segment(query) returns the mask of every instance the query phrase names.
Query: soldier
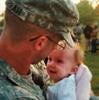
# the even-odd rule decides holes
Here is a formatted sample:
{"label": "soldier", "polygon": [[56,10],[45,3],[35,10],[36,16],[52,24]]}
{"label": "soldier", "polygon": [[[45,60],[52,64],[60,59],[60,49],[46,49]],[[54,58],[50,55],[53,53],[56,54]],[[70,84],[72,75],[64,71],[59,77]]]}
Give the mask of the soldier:
{"label": "soldier", "polygon": [[55,47],[58,48],[64,49],[65,45],[61,46],[60,44],[59,46],[59,41],[64,40],[72,47],[73,47],[73,42],[70,34],[68,30],[68,26],[69,27],[76,24],[78,20],[78,12],[75,6],[69,1],[71,0],[7,0],[6,3],[5,20],[5,24],[4,29],[0,38],[0,100],[44,100],[44,97],[41,90],[32,80],[30,68],[31,63],[35,64],[39,62],[41,60],[48,56],[48,55]]}

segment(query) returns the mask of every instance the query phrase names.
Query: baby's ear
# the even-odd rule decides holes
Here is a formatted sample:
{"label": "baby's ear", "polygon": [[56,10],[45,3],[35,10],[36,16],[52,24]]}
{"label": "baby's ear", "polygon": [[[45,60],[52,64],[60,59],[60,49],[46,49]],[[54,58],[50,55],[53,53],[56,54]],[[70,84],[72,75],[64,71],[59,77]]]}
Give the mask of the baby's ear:
{"label": "baby's ear", "polygon": [[78,66],[76,66],[72,68],[71,73],[72,74],[73,74],[77,73],[78,69]]}

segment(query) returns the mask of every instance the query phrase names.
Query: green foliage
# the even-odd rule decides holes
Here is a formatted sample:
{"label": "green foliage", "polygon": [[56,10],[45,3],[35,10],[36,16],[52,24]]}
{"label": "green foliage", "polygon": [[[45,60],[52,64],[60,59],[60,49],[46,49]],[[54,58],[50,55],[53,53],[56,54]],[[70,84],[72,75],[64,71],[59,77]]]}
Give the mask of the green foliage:
{"label": "green foliage", "polygon": [[95,22],[99,20],[99,16],[95,14],[95,10],[97,9],[93,9],[91,3],[90,4],[88,0],[81,0],[81,2],[77,5],[80,15],[80,22],[86,24],[88,22]]}
{"label": "green foliage", "polygon": [[1,14],[0,17],[0,27],[2,27],[4,23],[4,14]]}
{"label": "green foliage", "polygon": [[4,20],[1,20],[0,23],[0,27],[2,27],[4,23]]}
{"label": "green foliage", "polygon": [[92,88],[95,94],[98,95],[99,95],[99,52],[96,53],[98,54],[94,54],[88,53],[86,54],[86,58],[85,62],[87,66],[88,64],[88,66],[91,71],[93,75],[92,84]]}
{"label": "green foliage", "polygon": [[94,11],[95,19],[95,21],[96,19],[98,23],[99,21],[99,3]]}

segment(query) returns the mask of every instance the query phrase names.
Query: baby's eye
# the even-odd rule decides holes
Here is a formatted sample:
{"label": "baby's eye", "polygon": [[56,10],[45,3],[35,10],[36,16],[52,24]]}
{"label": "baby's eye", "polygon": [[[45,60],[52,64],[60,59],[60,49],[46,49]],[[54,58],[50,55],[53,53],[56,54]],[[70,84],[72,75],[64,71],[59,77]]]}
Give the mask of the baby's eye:
{"label": "baby's eye", "polygon": [[58,58],[57,63],[63,63],[63,62],[60,58],[59,60]]}

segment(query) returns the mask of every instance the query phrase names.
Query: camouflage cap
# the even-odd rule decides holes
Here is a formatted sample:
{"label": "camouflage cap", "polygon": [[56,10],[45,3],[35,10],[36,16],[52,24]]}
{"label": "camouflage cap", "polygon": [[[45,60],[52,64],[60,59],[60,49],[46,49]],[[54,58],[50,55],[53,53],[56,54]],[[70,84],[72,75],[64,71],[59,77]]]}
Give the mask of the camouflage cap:
{"label": "camouflage cap", "polygon": [[68,35],[65,34],[69,34],[67,30],[68,30],[68,26],[69,27],[76,25],[78,21],[79,17],[78,10],[77,10],[75,5],[70,1],[72,0],[7,0],[6,3],[6,7],[17,16],[22,20],[24,21],[28,21],[39,26],[48,30],[52,32],[54,32],[62,35],[66,41],[67,41],[69,45],[70,44],[71,47],[73,42],[71,39],[71,37],[72,36]]}

